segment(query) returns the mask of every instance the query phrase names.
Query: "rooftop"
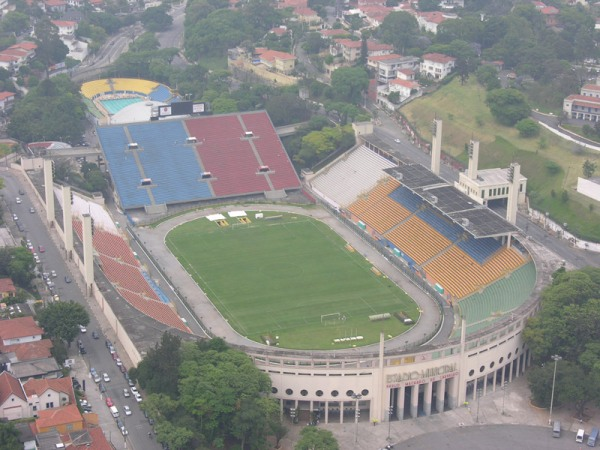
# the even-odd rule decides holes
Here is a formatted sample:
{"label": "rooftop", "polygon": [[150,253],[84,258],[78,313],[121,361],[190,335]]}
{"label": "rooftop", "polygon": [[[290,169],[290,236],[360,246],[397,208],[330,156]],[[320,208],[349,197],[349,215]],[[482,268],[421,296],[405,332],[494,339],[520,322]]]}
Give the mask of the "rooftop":
{"label": "rooftop", "polygon": [[19,380],[8,372],[5,371],[0,374],[0,405],[2,405],[10,395],[15,395],[20,398],[24,401],[27,401],[26,395],[24,390]]}
{"label": "rooftop", "polygon": [[55,427],[80,421],[84,421],[75,403],[64,407],[42,410],[38,411],[38,418],[35,422],[38,430],[42,429]]}
{"label": "rooftop", "polygon": [[31,316],[2,320],[0,322],[0,338],[3,340],[7,340],[32,336],[41,336],[43,333],[43,329],[39,327]]}
{"label": "rooftop", "polygon": [[427,53],[429,54],[424,54],[422,57],[423,61],[430,61],[445,64],[456,60],[457,59],[444,54],[438,53]]}

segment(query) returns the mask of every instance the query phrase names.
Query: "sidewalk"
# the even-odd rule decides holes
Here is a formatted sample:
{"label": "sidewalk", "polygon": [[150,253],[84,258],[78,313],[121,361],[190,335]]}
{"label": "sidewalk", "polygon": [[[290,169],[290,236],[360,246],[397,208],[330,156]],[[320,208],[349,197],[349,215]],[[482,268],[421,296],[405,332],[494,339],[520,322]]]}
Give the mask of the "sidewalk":
{"label": "sidewalk", "polygon": [[[358,425],[358,434],[354,422],[339,424],[322,424],[318,427],[331,431],[336,438],[342,450],[352,449],[373,450],[383,448],[390,443],[396,444],[427,433],[438,432],[454,428],[491,424],[506,424],[548,427],[549,413],[548,409],[534,407],[530,402],[530,392],[524,375],[507,385],[506,396],[503,390],[498,387],[496,392],[490,392],[479,399],[479,409],[476,401],[466,406],[440,414],[399,421],[385,422],[375,425],[361,421]],[[554,407],[553,412],[553,420],[560,420],[563,431],[571,431],[576,432],[578,428],[584,428],[588,434],[593,426],[597,426],[600,419],[600,411],[590,406],[586,410],[587,420],[582,423],[576,418],[574,409],[566,407]],[[293,425],[287,422],[288,433],[281,442],[281,449],[292,450],[299,438],[299,434],[305,424]],[[387,442],[388,429],[392,438]],[[355,432],[358,438],[355,444]]]}

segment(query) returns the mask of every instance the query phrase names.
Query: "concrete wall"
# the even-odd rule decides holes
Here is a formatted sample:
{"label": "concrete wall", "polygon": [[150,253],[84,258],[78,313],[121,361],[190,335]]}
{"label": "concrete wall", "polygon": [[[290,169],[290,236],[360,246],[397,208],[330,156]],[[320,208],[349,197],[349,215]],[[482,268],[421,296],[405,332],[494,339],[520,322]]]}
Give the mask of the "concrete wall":
{"label": "concrete wall", "polygon": [[600,201],[600,182],[579,177],[578,178],[577,187],[577,191],[582,194],[596,201]]}

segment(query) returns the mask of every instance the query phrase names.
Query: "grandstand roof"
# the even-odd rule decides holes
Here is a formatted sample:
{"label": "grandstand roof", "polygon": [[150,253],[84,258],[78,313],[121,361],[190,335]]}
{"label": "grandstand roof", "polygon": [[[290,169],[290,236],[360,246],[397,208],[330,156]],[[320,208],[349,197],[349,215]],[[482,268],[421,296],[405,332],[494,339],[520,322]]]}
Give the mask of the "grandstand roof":
{"label": "grandstand roof", "polygon": [[404,164],[384,171],[399,181],[405,186],[430,204],[441,213],[445,215],[461,226],[476,238],[500,236],[516,232],[517,228],[488,208],[474,201],[468,196],[447,183],[444,179],[434,174],[428,169],[420,164]]}

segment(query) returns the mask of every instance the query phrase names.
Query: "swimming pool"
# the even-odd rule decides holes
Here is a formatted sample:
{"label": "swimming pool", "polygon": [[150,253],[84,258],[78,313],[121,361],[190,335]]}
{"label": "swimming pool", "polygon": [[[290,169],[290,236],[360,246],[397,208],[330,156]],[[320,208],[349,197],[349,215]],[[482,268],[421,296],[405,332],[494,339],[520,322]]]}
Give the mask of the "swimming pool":
{"label": "swimming pool", "polygon": [[100,100],[100,102],[109,114],[115,114],[124,108],[135,103],[143,101],[143,99],[139,98],[125,98],[121,99]]}

